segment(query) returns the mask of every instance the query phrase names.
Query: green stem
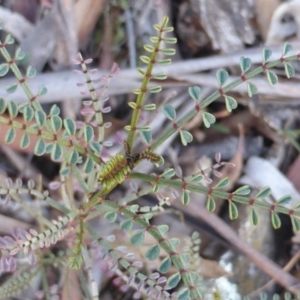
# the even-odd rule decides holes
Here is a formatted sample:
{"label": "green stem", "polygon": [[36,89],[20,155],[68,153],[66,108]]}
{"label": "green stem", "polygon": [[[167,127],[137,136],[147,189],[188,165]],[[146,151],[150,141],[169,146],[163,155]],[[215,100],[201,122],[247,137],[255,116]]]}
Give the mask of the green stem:
{"label": "green stem", "polygon": [[[157,148],[166,140],[173,134],[177,131],[173,126],[168,127],[162,134],[157,137],[151,146],[151,149],[154,150]],[[196,116],[198,112],[195,107],[193,108],[175,123],[178,125],[176,126],[180,128]],[[221,96],[220,91],[216,91],[200,102],[200,109],[205,108]],[[235,80],[231,83],[228,84],[222,88],[223,92],[226,93],[244,82],[241,78]],[[244,75],[247,80],[256,76],[264,71],[264,70],[261,66]],[[270,69],[279,65],[283,62],[279,58],[278,60],[266,64],[266,69]],[[285,62],[298,60],[298,55],[287,57],[283,60],[287,61]]]}
{"label": "green stem", "polygon": [[[17,79],[18,79],[18,83],[20,84],[24,91],[29,101],[34,98],[34,96],[26,82],[23,76],[15,62],[11,63],[13,60],[10,55],[6,48],[5,49],[5,44],[3,44],[0,40],[0,51],[7,63],[9,63],[10,68],[14,74]],[[32,104],[35,109],[40,111],[44,111],[43,110],[39,102],[37,101],[33,101]]]}
{"label": "green stem", "polygon": [[[234,195],[230,193],[208,187],[205,187],[199,184],[193,184],[191,183],[184,185],[184,189],[189,191],[203,194],[212,196],[215,199],[219,199],[228,200],[242,204],[249,205],[250,197]],[[130,176],[131,179],[137,179],[145,181],[159,184],[182,190],[183,182],[179,179],[173,179],[159,178],[158,180],[156,176],[140,173],[131,173]],[[295,216],[300,217],[300,210],[294,210],[292,211],[288,208],[278,205],[273,206],[272,204],[266,202],[261,199],[256,199],[251,205],[255,207],[261,208],[267,210],[271,210],[277,213],[282,213],[287,215],[291,215]]]}
{"label": "green stem", "polygon": [[31,135],[39,136],[45,140],[47,140],[51,142],[55,141],[60,145],[65,148],[73,148],[77,151],[82,155],[87,155],[91,157],[96,163],[101,164],[102,162],[100,158],[96,156],[93,152],[88,150],[88,154],[85,148],[81,146],[78,142],[70,142],[67,138],[58,136],[52,132],[50,132],[46,130],[40,130],[36,128],[27,126],[24,130],[24,124],[20,123],[16,121],[12,121],[9,119],[2,116],[0,116],[0,123],[5,124],[14,128],[15,129],[23,131]]}
{"label": "green stem", "polygon": [[141,85],[140,92],[137,97],[136,102],[136,107],[133,111],[130,124],[131,129],[128,133],[127,141],[130,146],[131,150],[135,139],[135,135],[137,130],[137,126],[141,111],[143,103],[145,99],[147,92],[147,88],[151,79],[151,77],[152,71],[156,61],[156,58],[159,52],[159,46],[162,40],[163,30],[163,29],[166,25],[166,21],[163,21],[161,27],[160,25],[161,30],[159,32],[157,41],[154,46],[154,49],[151,55],[149,64],[148,65],[144,76]]}

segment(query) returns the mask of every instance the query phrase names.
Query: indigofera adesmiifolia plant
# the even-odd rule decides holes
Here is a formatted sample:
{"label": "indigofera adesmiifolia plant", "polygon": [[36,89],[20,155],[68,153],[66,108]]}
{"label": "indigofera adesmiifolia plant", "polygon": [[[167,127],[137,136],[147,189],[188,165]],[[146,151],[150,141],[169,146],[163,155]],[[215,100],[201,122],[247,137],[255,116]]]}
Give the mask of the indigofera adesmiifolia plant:
{"label": "indigofera adesmiifolia plant", "polygon": [[[83,299],[99,299],[100,288],[94,277],[92,265],[100,260],[127,286],[135,290],[134,298],[143,297],[147,299],[202,299],[206,288],[199,269],[199,236],[195,232],[186,243],[187,248],[179,249],[180,239],[169,234],[169,226],[165,224],[155,225],[152,221],[154,214],[163,213],[165,206],[170,205],[171,197],[162,195],[169,189],[173,195],[180,192],[183,205],[189,205],[191,192],[207,195],[207,211],[214,212],[217,199],[228,201],[230,219],[238,218],[237,202],[251,207],[250,219],[253,226],[259,223],[257,208],[270,210],[273,225],[276,229],[281,225],[278,213],[289,215],[295,232],[300,229],[300,202],[292,209],[285,206],[291,200],[291,196],[284,196],[273,204],[263,201],[272,191],[267,187],[262,189],[254,196],[249,197],[250,187],[243,186],[232,192],[223,191],[229,182],[229,178],[221,178],[217,184],[213,184],[206,171],[201,168],[194,174],[183,175],[179,168],[164,168],[164,158],[155,152],[158,147],[177,132],[183,145],[187,145],[193,140],[193,135],[182,127],[199,113],[206,127],[210,127],[216,120],[213,114],[209,113],[208,106],[221,96],[224,100],[226,109],[231,113],[237,106],[237,101],[228,94],[235,86],[245,83],[250,97],[258,91],[250,79],[263,72],[272,86],[278,80],[273,68],[283,63],[288,79],[295,73],[290,62],[299,59],[300,55],[286,56],[292,47],[285,43],[281,58],[270,62],[271,50],[263,49],[262,65],[250,71],[252,60],[244,57],[240,58],[241,77],[227,84],[228,74],[224,69],[216,72],[219,89],[204,99],[201,98],[201,88],[197,86],[189,87],[188,92],[194,107],[179,118],[171,103],[166,104],[159,110],[166,118],[167,125],[153,138],[150,126],[140,122],[142,111],[156,111],[156,106],[148,95],[162,91],[161,85],[149,86],[151,80],[164,80],[168,76],[163,72],[155,73],[155,65],[167,65],[171,63],[170,56],[176,53],[170,45],[176,43],[176,39],[167,35],[173,31],[166,16],[160,25],[153,25],[158,34],[149,39],[154,44],[143,46],[148,54],[140,57],[147,67],[136,70],[141,77],[141,86],[133,91],[137,100],[128,103],[132,111],[130,122],[125,126],[124,137],[119,153],[111,155],[111,141],[104,136],[111,123],[104,121],[103,114],[111,111],[107,89],[112,78],[117,78],[119,68],[115,63],[109,74],[95,79],[96,71],[88,69],[91,59],[84,60],[80,53],[73,62],[82,69],[75,72],[85,79],[77,85],[88,89],[82,92],[84,98],[81,113],[82,119],[62,118],[59,107],[54,104],[47,115],[39,101],[48,90],[42,86],[36,94],[31,91],[28,80],[36,75],[34,68],[28,67],[24,76],[16,63],[26,55],[18,48],[13,57],[5,47],[15,41],[9,34],[0,44],[0,51],[5,61],[0,66],[0,76],[5,76],[10,69],[18,81],[6,88],[8,93],[12,93],[19,88],[23,89],[28,99],[27,103],[20,104],[0,98],[0,123],[9,126],[5,139],[7,145],[16,140],[17,133],[21,133],[20,148],[28,148],[32,136],[37,138],[34,150],[36,156],[49,155],[52,160],[60,163],[59,181],[50,184],[50,191],[40,191],[31,179],[26,185],[19,178],[14,182],[8,179],[5,186],[1,185],[0,194],[5,204],[16,203],[26,211],[35,221],[37,228],[27,230],[15,229],[10,236],[1,236],[0,241],[0,267],[2,272],[11,272],[12,276],[0,287],[1,298],[13,297],[22,293],[30,284],[33,277],[40,276],[42,289],[46,299],[51,298],[51,289],[47,269],[54,266],[61,270],[76,269],[81,280],[81,291]],[[120,240],[93,225],[89,220],[99,218],[104,222],[116,223],[124,233],[124,239]],[[145,160],[156,166],[154,173],[135,172],[135,166]],[[156,194],[159,203],[142,207],[137,200],[147,194]],[[131,188],[126,196],[110,193],[128,180]],[[56,219],[51,221],[43,210],[38,213],[38,204],[56,211]],[[153,242],[142,255],[139,249],[144,243],[146,235],[152,236]],[[218,154],[212,171],[219,176],[217,169],[226,164]],[[156,270],[149,274],[143,266],[150,261],[156,263]],[[138,152],[133,149],[137,141],[142,142],[144,148]],[[59,196],[52,196],[51,191],[54,187],[60,190]],[[76,180],[76,190],[70,190],[70,182]],[[31,198],[30,202],[21,200],[23,195]],[[129,244],[137,250],[132,254]],[[211,185],[206,186],[203,181]]]}

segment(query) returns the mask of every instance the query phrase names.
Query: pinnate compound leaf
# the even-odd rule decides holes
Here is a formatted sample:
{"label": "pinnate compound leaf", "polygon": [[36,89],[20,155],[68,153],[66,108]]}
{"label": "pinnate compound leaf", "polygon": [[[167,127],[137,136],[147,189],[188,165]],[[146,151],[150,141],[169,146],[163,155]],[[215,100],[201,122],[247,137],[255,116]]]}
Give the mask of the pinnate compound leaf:
{"label": "pinnate compound leaf", "polygon": [[265,48],[262,50],[262,54],[263,62],[267,62],[271,56],[272,55],[272,51],[269,49]]}
{"label": "pinnate compound leaf", "polygon": [[294,232],[296,232],[300,231],[300,220],[296,217],[292,215],[291,216],[291,220]]}
{"label": "pinnate compound leaf", "polygon": [[83,169],[86,174],[89,174],[92,170],[94,166],[94,163],[92,158],[91,157],[87,157],[86,161],[85,162],[84,167]]}
{"label": "pinnate compound leaf", "polygon": [[267,71],[267,79],[270,85],[274,85],[278,82],[278,78],[274,71],[268,70]]}
{"label": "pinnate compound leaf", "polygon": [[172,121],[174,121],[176,118],[176,112],[174,108],[169,104],[167,104],[163,107],[162,111],[165,116]]}
{"label": "pinnate compound leaf", "polygon": [[27,148],[29,146],[30,140],[29,136],[27,132],[24,132],[21,139],[20,143],[20,147],[23,149]]}
{"label": "pinnate compound leaf", "polygon": [[258,88],[257,87],[254,83],[250,82],[247,82],[247,88],[248,96],[251,97],[258,92]]}
{"label": "pinnate compound leaf", "polygon": [[63,155],[63,151],[62,147],[58,144],[53,144],[51,152],[51,158],[53,161],[57,161],[61,159]]}
{"label": "pinnate compound leaf", "polygon": [[250,187],[247,185],[243,186],[242,186],[235,191],[234,194],[243,196],[248,195],[251,191]]}
{"label": "pinnate compound leaf", "polygon": [[182,144],[185,146],[189,143],[192,142],[193,138],[192,134],[189,132],[184,130],[180,130],[180,136]]}
{"label": "pinnate compound leaf", "polygon": [[161,263],[158,268],[158,271],[162,273],[162,274],[166,274],[169,270],[171,266],[172,263],[170,258],[168,255]]}
{"label": "pinnate compound leaf", "polygon": [[6,63],[2,63],[4,64],[0,64],[0,77],[5,76],[9,70],[9,65]]}
{"label": "pinnate compound leaf", "polygon": [[256,224],[257,226],[259,222],[259,218],[257,213],[255,209],[252,206],[250,213],[250,220],[251,224],[255,226]]}
{"label": "pinnate compound leaf", "polygon": [[18,88],[18,85],[15,83],[13,83],[9,85],[5,88],[8,93],[11,94],[15,92]]}
{"label": "pinnate compound leaf", "polygon": [[247,58],[242,56],[240,59],[240,67],[243,73],[247,72],[250,68],[252,63],[250,58]]}
{"label": "pinnate compound leaf", "polygon": [[118,214],[114,211],[110,211],[110,212],[105,213],[104,218],[105,216],[105,219],[112,223],[115,222]]}
{"label": "pinnate compound leaf", "polygon": [[275,229],[277,229],[281,227],[281,221],[278,215],[273,210],[271,213],[271,218],[272,224]]}
{"label": "pinnate compound leaf", "polygon": [[150,144],[150,143],[152,139],[152,132],[150,131],[139,131],[139,133],[142,139],[145,143]]}
{"label": "pinnate compound leaf", "polygon": [[126,219],[128,220],[123,220],[120,225],[121,228],[125,231],[131,231],[133,226],[133,223],[131,219]]}
{"label": "pinnate compound leaf", "polygon": [[214,122],[215,124],[216,119],[215,116],[207,112],[203,112],[202,114],[203,120],[205,127],[209,128]]}
{"label": "pinnate compound leaf", "polygon": [[46,150],[46,145],[45,141],[41,138],[39,138],[35,146],[34,151],[35,155],[40,156],[44,154]]}
{"label": "pinnate compound leaf", "polygon": [[190,197],[188,192],[185,190],[182,192],[181,201],[181,203],[184,205],[188,205],[190,201]]}
{"label": "pinnate compound leaf", "polygon": [[3,114],[5,112],[7,105],[6,101],[2,98],[0,98],[0,114]]}
{"label": "pinnate compound leaf", "polygon": [[216,206],[215,200],[210,196],[209,196],[207,200],[206,207],[206,208],[208,212],[213,212],[215,210]]}
{"label": "pinnate compound leaf", "polygon": [[153,261],[157,259],[160,253],[160,249],[159,245],[156,244],[156,245],[151,246],[147,251],[145,255],[147,259],[148,258],[151,261]]}
{"label": "pinnate compound leaf", "polygon": [[216,74],[217,80],[219,85],[222,86],[225,84],[228,79],[228,72],[225,70],[222,69],[218,70]]}
{"label": "pinnate compound leaf", "polygon": [[233,97],[229,96],[226,95],[225,98],[225,102],[227,111],[230,112],[234,109],[238,108],[237,107],[237,102]]}
{"label": "pinnate compound leaf", "polygon": [[277,200],[276,205],[285,205],[289,204],[292,200],[292,197],[290,195],[286,195]]}
{"label": "pinnate compound leaf", "polygon": [[184,288],[179,291],[176,299],[179,300],[186,300],[190,299],[190,290],[188,288]]}
{"label": "pinnate compound leaf", "polygon": [[265,187],[261,189],[260,190],[256,195],[255,198],[263,198],[268,197],[271,193],[271,189],[269,187]]}
{"label": "pinnate compound leaf", "polygon": [[284,64],[286,77],[289,78],[293,77],[295,74],[295,70],[293,66],[288,62],[287,62]]}
{"label": "pinnate compound leaf", "polygon": [[9,144],[13,142],[14,141],[16,137],[16,133],[15,129],[11,127],[12,128],[9,128],[6,134],[5,139],[5,143]]}
{"label": "pinnate compound leaf", "polygon": [[238,210],[236,205],[231,200],[229,203],[229,216],[231,220],[237,219],[238,217]]}
{"label": "pinnate compound leaf", "polygon": [[64,127],[66,131],[69,136],[74,136],[76,132],[76,126],[75,121],[71,118],[66,118],[65,120],[64,118],[63,124],[64,122]]}
{"label": "pinnate compound leaf", "polygon": [[181,279],[181,276],[179,272],[178,272],[174,274],[169,277],[166,283],[166,285],[170,287],[171,288],[175,288],[178,284]]}
{"label": "pinnate compound leaf", "polygon": [[130,239],[130,242],[137,247],[140,247],[143,243],[145,234],[144,231],[140,231],[136,232]]}
{"label": "pinnate compound leaf", "polygon": [[292,49],[292,45],[286,42],[283,46],[283,51],[282,52],[283,56],[287,55]]}
{"label": "pinnate compound leaf", "polygon": [[200,100],[201,92],[201,88],[199,86],[195,86],[193,87],[189,87],[188,91],[190,96],[191,96],[194,101],[198,101]]}

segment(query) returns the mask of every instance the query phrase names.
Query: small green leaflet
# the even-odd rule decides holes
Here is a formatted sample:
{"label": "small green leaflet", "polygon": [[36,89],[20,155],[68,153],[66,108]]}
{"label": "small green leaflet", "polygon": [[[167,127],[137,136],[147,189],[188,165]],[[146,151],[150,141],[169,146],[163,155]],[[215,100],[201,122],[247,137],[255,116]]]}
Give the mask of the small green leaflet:
{"label": "small green leaflet", "polygon": [[201,92],[201,88],[199,86],[195,86],[193,87],[189,87],[188,91],[190,96],[191,96],[194,101],[198,101],[200,100]]}
{"label": "small green leaflet", "polygon": [[225,70],[222,69],[218,70],[216,74],[217,80],[219,85],[222,86],[225,84],[228,79],[228,72]]}
{"label": "small green leaflet", "polygon": [[167,104],[163,107],[162,111],[165,116],[172,121],[174,121],[176,118],[176,112],[174,108],[169,104]]}

